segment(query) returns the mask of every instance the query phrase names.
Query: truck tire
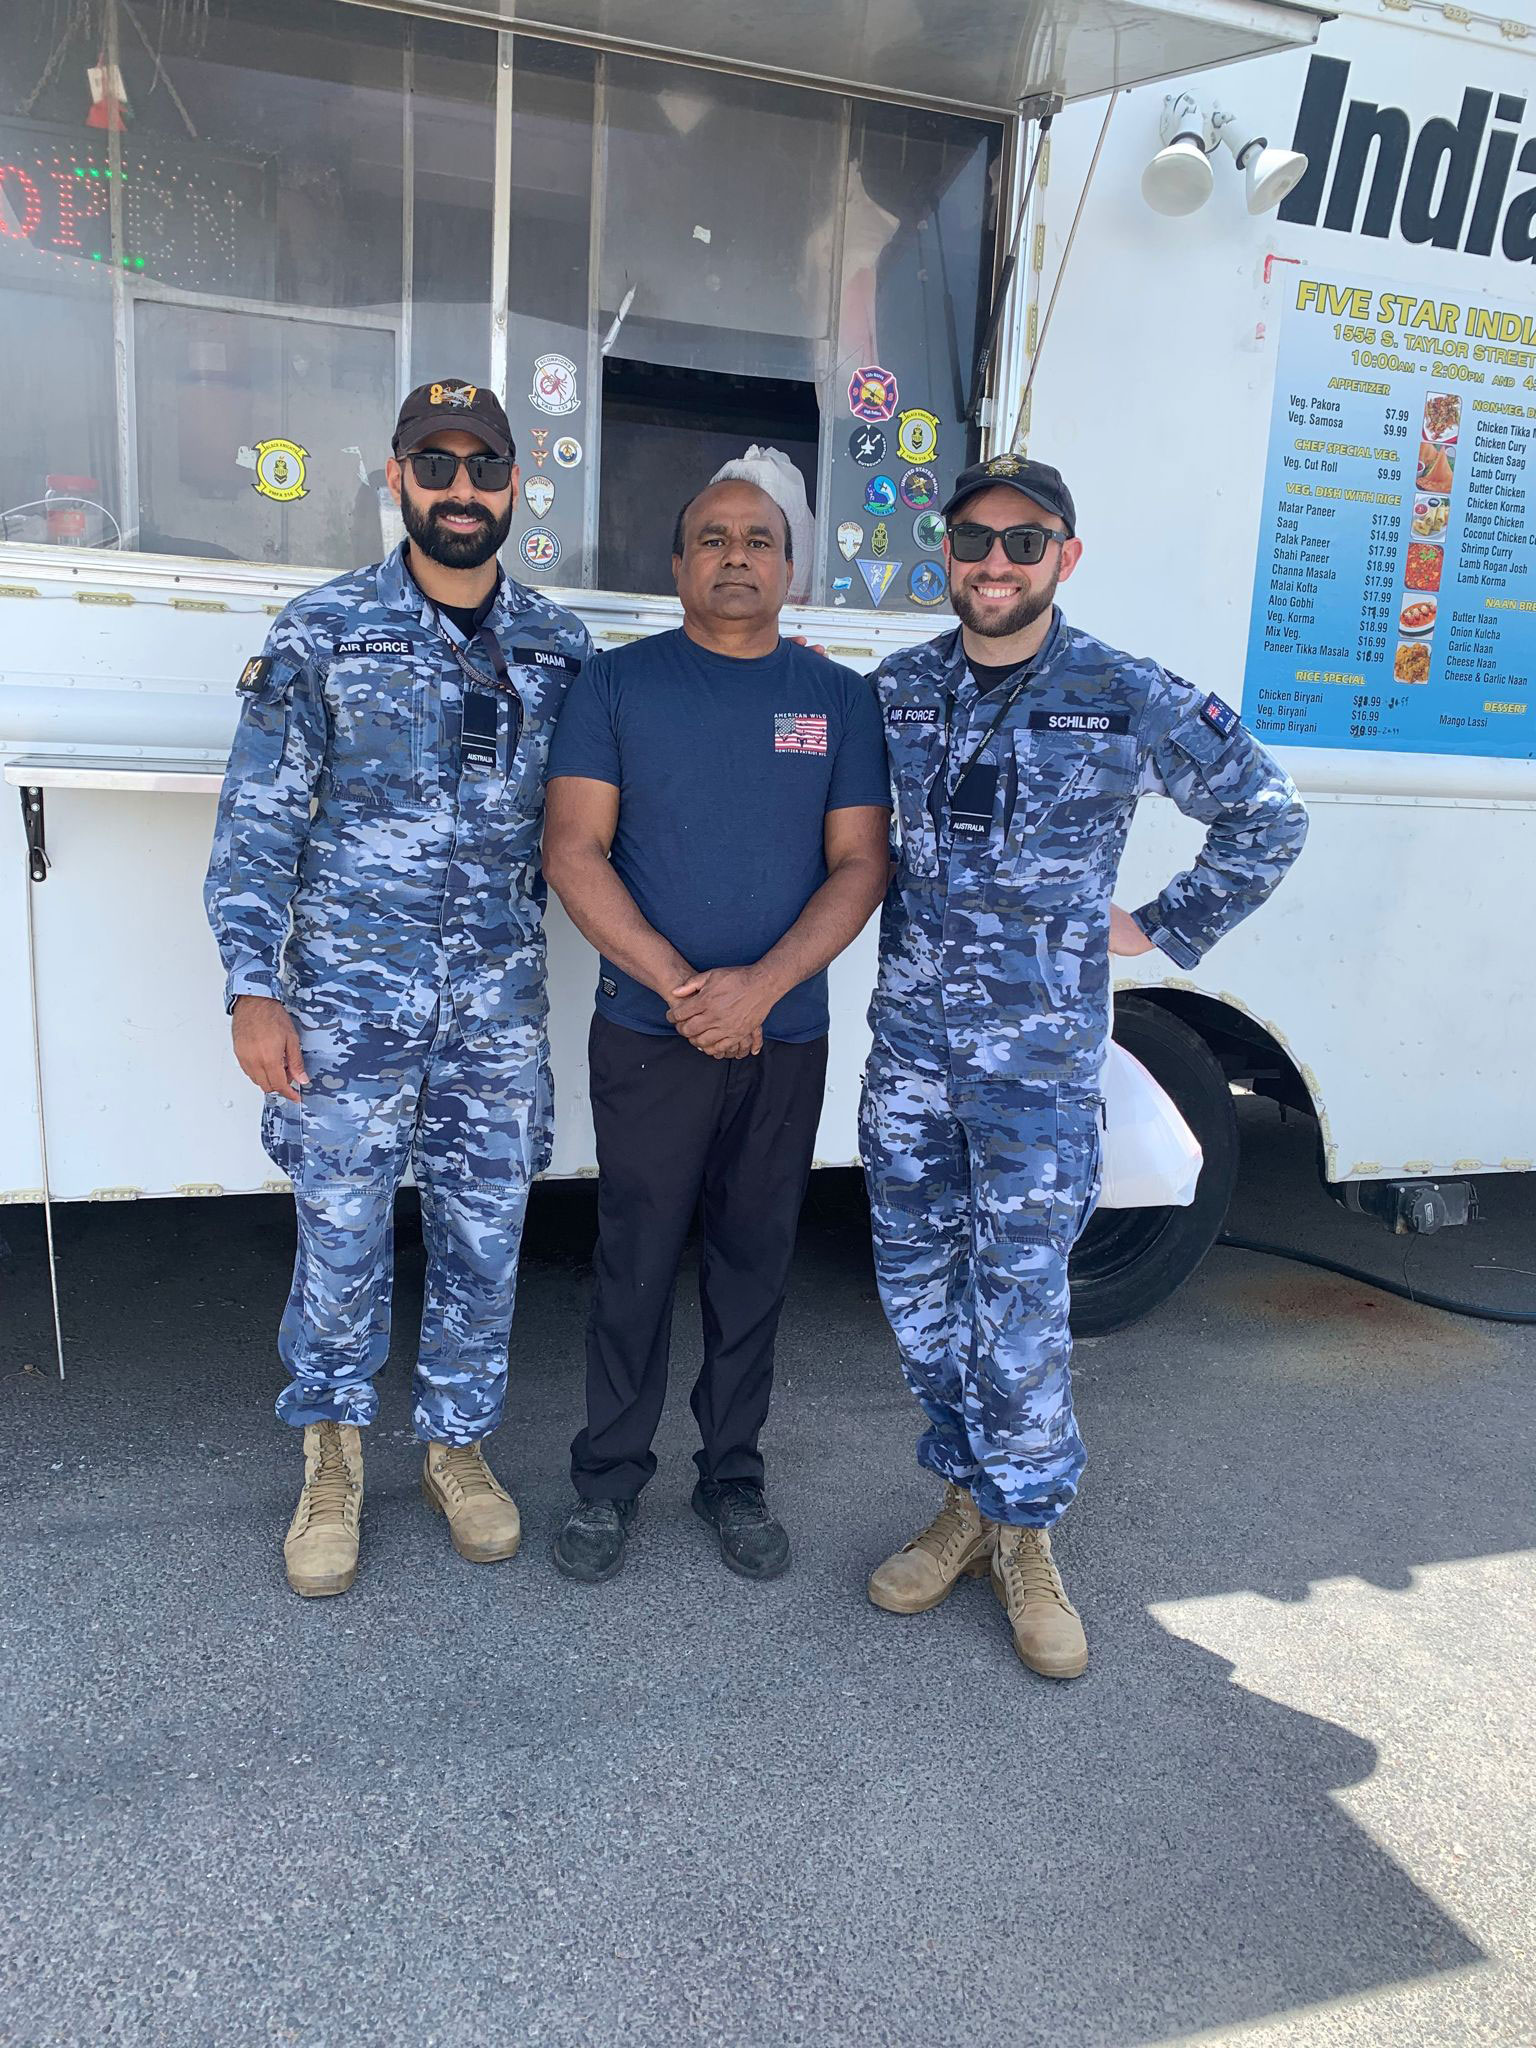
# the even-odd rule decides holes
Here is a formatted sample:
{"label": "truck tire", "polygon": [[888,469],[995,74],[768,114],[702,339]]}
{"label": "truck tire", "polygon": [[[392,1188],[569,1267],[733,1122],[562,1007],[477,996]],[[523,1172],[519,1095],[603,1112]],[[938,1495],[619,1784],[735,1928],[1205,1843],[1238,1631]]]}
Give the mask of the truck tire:
{"label": "truck tire", "polygon": [[1187,1207],[1098,1210],[1075,1248],[1070,1261],[1071,1327],[1077,1336],[1097,1336],[1128,1326],[1170,1297],[1202,1260],[1222,1228],[1235,1183],[1239,1146],[1237,1122],[1228,1082],[1218,1061],[1200,1035],[1152,1001],[1124,996],[1116,1000],[1113,1030],[1116,1040],[1147,1068],[1177,1106],[1202,1147],[1204,1159],[1193,1204]]}

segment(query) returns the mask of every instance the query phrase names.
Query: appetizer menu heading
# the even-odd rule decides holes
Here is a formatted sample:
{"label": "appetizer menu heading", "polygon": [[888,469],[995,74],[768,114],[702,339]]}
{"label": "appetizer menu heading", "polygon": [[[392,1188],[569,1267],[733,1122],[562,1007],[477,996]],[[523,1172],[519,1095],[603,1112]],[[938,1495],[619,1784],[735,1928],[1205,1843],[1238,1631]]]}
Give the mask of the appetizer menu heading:
{"label": "appetizer menu heading", "polygon": [[1244,722],[1263,740],[1285,744],[1536,758],[1536,713],[1528,705],[1536,679],[1536,461],[1536,314],[1484,301],[1430,298],[1405,288],[1303,273],[1296,281],[1281,327],[1243,699]]}

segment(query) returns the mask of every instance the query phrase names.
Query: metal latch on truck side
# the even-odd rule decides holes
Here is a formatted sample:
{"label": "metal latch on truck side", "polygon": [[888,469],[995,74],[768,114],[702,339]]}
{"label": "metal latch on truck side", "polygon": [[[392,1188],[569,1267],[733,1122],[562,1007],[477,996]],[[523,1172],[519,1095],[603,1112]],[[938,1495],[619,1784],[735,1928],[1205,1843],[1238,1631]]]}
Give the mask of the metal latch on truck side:
{"label": "metal latch on truck side", "polygon": [[1464,1181],[1373,1181],[1335,1185],[1329,1189],[1336,1201],[1346,1210],[1374,1217],[1395,1234],[1426,1234],[1480,1220],[1475,1185]]}
{"label": "metal latch on truck side", "polygon": [[23,785],[20,791],[30,881],[37,883],[46,880],[50,865],[46,847],[43,791],[39,786]]}

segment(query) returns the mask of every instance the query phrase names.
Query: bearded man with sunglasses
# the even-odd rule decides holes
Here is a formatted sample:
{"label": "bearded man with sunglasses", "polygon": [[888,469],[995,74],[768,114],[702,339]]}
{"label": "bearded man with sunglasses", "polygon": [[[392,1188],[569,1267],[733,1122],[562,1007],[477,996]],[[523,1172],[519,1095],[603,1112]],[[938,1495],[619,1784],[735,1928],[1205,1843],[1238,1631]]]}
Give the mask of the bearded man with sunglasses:
{"label": "bearded man with sunglasses", "polygon": [[[886,900],[861,1125],[880,1291],[910,1385],[927,1420],[917,1460],[946,1483],[935,1521],[871,1574],[868,1597],[886,1611],[908,1615],[938,1607],[962,1575],[990,1574],[1022,1662],[1048,1678],[1073,1678],[1087,1666],[1087,1635],[1061,1581],[1048,1533],[1075,1496],[1085,1457],[1070,1401],[1068,1253],[1092,1212],[1099,1186],[1100,1076],[1110,1025],[1110,956],[1160,949],[1185,970],[1265,900],[1302,848],[1307,818],[1291,781],[1219,698],[1067,625],[1054,599],[1082,556],[1072,495],[1056,469],[1008,454],[963,471],[944,510],[949,591],[959,628],[888,659],[877,672],[897,807],[898,865]],[[1200,854],[1152,901],[1128,915],[1110,900],[1136,798],[1164,794],[1208,829]]]}
{"label": "bearded man with sunglasses", "polygon": [[357,1576],[363,1487],[362,1430],[377,1413],[374,1379],[389,1352],[393,1200],[408,1163],[419,1185],[427,1267],[412,1419],[426,1446],[421,1484],[461,1556],[482,1563],[512,1556],[521,1540],[518,1509],[488,1467],[481,1445],[502,1416],[519,1248],[529,1181],[548,1163],[551,1134],[540,842],[548,745],[567,686],[592,653],[588,632],[572,614],[501,574],[496,558],[517,501],[516,453],[503,407],[488,389],[452,378],[419,387],[403,402],[386,473],[409,538],[382,563],[334,580],[289,604],[240,678],[241,713],[220,801],[205,901],[224,964],[236,1059],[264,1094],[263,1144],[295,1188],[299,1251],[278,1347],[290,1380],[277,1400],[278,1418],[303,1432],[304,1483],[283,1550],[290,1587],[304,1597],[344,1593]]}

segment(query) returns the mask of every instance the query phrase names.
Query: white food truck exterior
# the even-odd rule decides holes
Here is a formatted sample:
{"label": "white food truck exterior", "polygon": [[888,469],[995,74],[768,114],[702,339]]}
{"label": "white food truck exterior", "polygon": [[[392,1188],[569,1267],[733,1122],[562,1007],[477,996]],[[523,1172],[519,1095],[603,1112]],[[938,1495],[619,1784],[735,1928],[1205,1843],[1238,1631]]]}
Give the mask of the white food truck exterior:
{"label": "white food truck exterior", "polygon": [[[1021,444],[1062,468],[1075,490],[1087,554],[1065,597],[1069,615],[1109,642],[1153,656],[1231,701],[1288,765],[1313,809],[1309,848],[1270,906],[1188,973],[1157,954],[1117,965],[1130,1012],[1171,1018],[1214,1075],[1306,1106],[1317,1116],[1329,1181],[1385,1184],[1529,1168],[1536,1158],[1536,1109],[1518,1024],[1536,1005],[1536,953],[1524,933],[1522,881],[1536,866],[1536,715],[1525,711],[1536,660],[1536,553],[1529,549],[1536,402],[1536,18],[1416,5],[1346,11],[1267,41],[1297,45],[1175,78],[1154,60],[1115,102],[1067,95],[1030,197],[989,400],[970,436],[920,391],[880,428],[903,503],[885,520],[877,493],[846,522],[853,450],[849,342],[876,299],[855,244],[901,207],[850,178],[829,232],[842,290],[818,393],[830,420],[815,475],[822,538],[816,591],[789,624],[858,669],[947,623],[922,580],[925,422],[939,412],[938,482],[971,453]],[[0,1132],[0,1201],[39,1201],[57,1201],[279,1189],[257,1139],[257,1100],[233,1062],[200,891],[238,673],[283,601],[336,570],[151,549],[141,450],[121,449],[142,509],[135,553],[124,495],[83,535],[0,526],[0,755],[10,787],[0,822],[0,1057],[11,1084]],[[563,598],[609,646],[675,622],[667,600],[594,587],[603,539],[586,475],[625,414],[596,404],[628,300],[594,260],[585,338],[492,319],[492,377],[513,400],[538,357],[556,358],[546,416],[513,413],[525,474],[586,505],[563,550],[584,572],[562,586],[557,518],[508,564]],[[1312,163],[1280,214],[1245,210],[1243,171],[1221,150],[1205,206],[1180,219],[1153,212],[1140,192],[1167,98],[1188,91],[1203,124],[1214,102]],[[593,1170],[583,1059],[594,959],[553,904],[549,915],[557,1175]],[[876,938],[872,927],[832,971],[832,1049],[819,1161],[851,1163]],[[1117,898],[1134,907],[1185,861],[1199,835],[1162,799],[1139,810]],[[1002,223],[982,253],[979,336],[1038,128],[1028,120],[988,159]],[[246,489],[280,500],[307,449],[276,436],[230,449]],[[520,201],[497,181],[490,289],[504,304]],[[353,318],[363,347],[386,335],[402,390],[422,348],[376,311]],[[0,172],[0,239],[26,224],[26,186]],[[483,111],[492,147],[509,148],[514,110],[501,90]],[[25,792],[46,851],[46,880],[28,880]],[[33,406],[70,404],[69,392],[35,364]],[[348,448],[369,503],[383,448]],[[145,339],[111,374],[143,395]],[[444,374],[477,366],[443,320]],[[687,138],[698,113],[661,93],[669,122]],[[197,294],[165,288],[154,305],[172,320]],[[924,246],[922,277],[945,270],[943,235]],[[670,531],[671,498],[631,512]],[[1206,65],[1234,52],[1193,42],[1185,61]],[[703,265],[716,229],[701,220],[690,238]],[[851,523],[860,539],[844,561],[829,540]],[[672,365],[694,346],[662,341],[651,352]],[[1040,356],[1017,438],[1015,415],[1036,350]],[[206,336],[189,361],[222,361]]]}

